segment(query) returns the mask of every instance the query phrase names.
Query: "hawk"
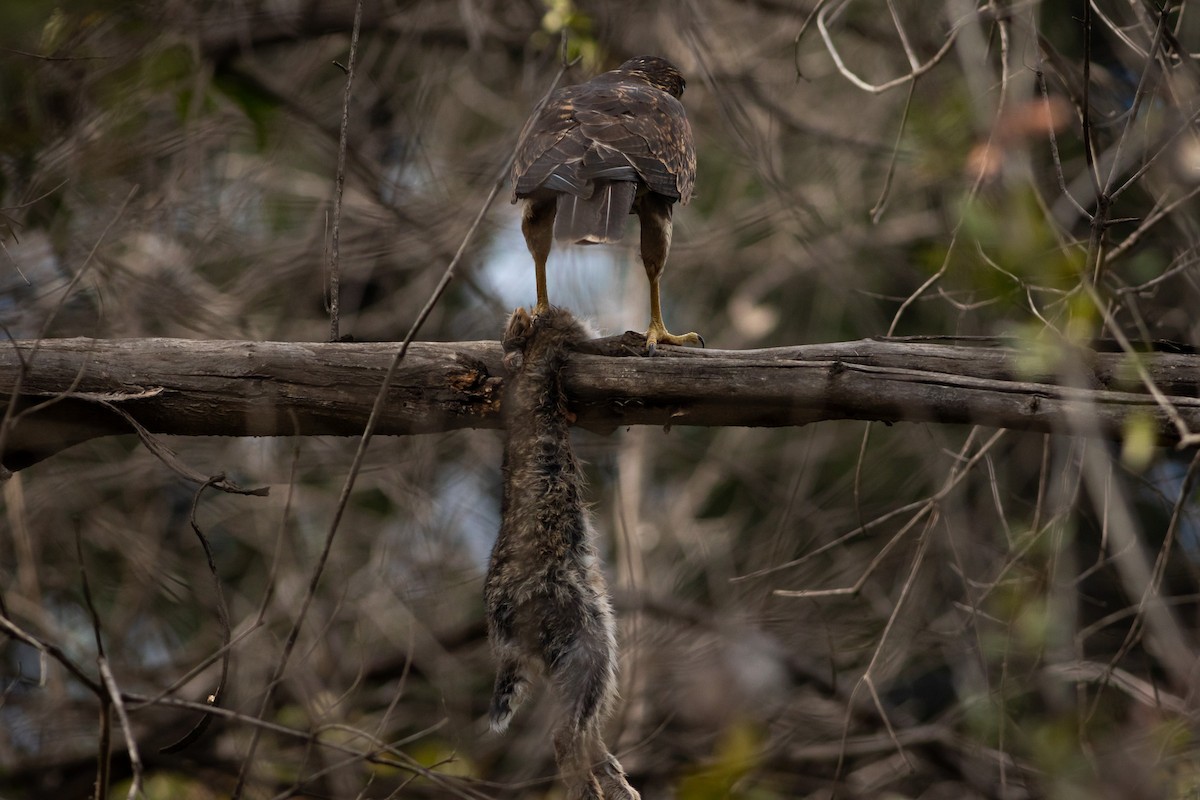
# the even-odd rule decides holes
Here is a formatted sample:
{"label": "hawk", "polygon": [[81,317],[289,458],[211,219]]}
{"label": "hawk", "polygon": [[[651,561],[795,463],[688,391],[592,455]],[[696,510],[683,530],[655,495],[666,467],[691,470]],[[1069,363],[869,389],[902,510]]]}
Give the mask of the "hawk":
{"label": "hawk", "polygon": [[650,285],[651,320],[646,335],[647,350],[653,354],[656,344],[704,344],[700,334],[670,334],[662,321],[659,284],[671,243],[673,203],[687,203],[692,194],[696,165],[691,129],[680,100],[686,84],[676,66],[657,56],[640,56],[580,84],[555,91],[529,119],[521,134],[512,171],[513,203],[523,198],[522,231],[535,264],[538,311],[549,308],[545,270],[553,239],[584,244],[618,242],[623,236],[626,216],[636,213],[640,224],[640,254]]}

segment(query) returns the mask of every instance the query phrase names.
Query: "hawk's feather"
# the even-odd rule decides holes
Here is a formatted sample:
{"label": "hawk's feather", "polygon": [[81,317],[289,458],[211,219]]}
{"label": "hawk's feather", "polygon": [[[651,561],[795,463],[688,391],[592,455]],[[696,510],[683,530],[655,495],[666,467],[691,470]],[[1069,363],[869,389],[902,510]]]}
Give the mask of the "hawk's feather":
{"label": "hawk's feather", "polygon": [[672,65],[660,59],[641,58],[582,84],[557,90],[527,123],[522,133],[513,165],[513,199],[558,195],[554,238],[583,242],[606,242],[621,239],[625,216],[631,212],[642,188],[672,201],[687,202],[691,197],[695,174],[695,155],[690,126],[679,98],[684,82]]}
{"label": "hawk's feather", "polygon": [[559,240],[565,240],[581,244],[612,243],[619,241],[623,236],[626,219],[633,205],[637,184],[631,180],[603,181],[596,182],[594,191],[590,197],[582,198],[565,192],[558,195],[553,237]]}

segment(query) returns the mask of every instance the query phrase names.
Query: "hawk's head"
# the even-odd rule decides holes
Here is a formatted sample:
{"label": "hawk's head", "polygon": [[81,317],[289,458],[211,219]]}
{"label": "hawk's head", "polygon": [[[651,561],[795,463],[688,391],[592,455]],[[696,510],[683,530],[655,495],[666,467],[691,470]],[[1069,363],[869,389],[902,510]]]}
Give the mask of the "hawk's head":
{"label": "hawk's head", "polygon": [[677,98],[682,96],[686,83],[678,69],[670,62],[662,58],[654,56],[639,56],[625,62],[614,71],[628,75],[668,93]]}

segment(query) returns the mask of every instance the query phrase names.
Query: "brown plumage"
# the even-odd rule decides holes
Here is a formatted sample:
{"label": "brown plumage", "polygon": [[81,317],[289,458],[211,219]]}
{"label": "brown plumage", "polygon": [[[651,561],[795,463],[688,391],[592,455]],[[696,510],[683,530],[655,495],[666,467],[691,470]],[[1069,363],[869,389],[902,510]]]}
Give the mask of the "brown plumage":
{"label": "brown plumage", "polygon": [[676,344],[704,344],[699,334],[671,335],[662,322],[658,285],[671,244],[673,204],[691,199],[697,165],[690,126],[680,100],[686,83],[676,67],[659,57],[641,56],[581,84],[557,90],[527,122],[521,134],[512,170],[513,200],[525,199],[522,229],[535,264],[537,283],[537,311],[549,307],[544,270],[553,239],[584,244],[615,242],[623,237],[626,216],[637,213],[641,227],[641,255],[651,288],[651,323],[647,333],[647,346],[652,352],[657,342]]}
{"label": "brown plumage", "polygon": [[587,337],[568,311],[551,307],[531,317],[522,307],[513,312],[504,335],[505,362],[510,370],[503,406],[506,434],[500,531],[491,556],[484,589],[489,638],[498,667],[490,714],[492,730],[505,730],[534,673],[544,671],[566,710],[554,737],[556,759],[571,800],[638,800],[639,795],[627,782],[622,767],[602,742],[601,727],[611,712],[616,694],[616,643],[612,611],[582,494],[580,467],[570,446],[569,421],[561,374],[570,350]]}

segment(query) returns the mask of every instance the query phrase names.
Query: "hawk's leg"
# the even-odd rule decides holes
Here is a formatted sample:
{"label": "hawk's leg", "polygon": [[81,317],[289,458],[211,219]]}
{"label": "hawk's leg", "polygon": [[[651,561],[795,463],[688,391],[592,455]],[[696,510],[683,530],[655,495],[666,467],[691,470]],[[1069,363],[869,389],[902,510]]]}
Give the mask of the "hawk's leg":
{"label": "hawk's leg", "polygon": [[694,332],[678,335],[669,333],[662,319],[659,284],[671,243],[673,224],[672,219],[673,203],[669,199],[651,192],[646,192],[637,203],[641,237],[641,257],[649,281],[651,312],[650,325],[646,333],[646,344],[648,352],[653,354],[658,343],[677,345],[704,345],[703,337]]}
{"label": "hawk's leg", "polygon": [[549,199],[530,198],[525,201],[522,217],[522,231],[535,265],[537,300],[533,314],[546,311],[549,307],[546,279],[546,265],[553,241],[553,231],[556,208],[556,198],[552,194]]}

